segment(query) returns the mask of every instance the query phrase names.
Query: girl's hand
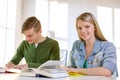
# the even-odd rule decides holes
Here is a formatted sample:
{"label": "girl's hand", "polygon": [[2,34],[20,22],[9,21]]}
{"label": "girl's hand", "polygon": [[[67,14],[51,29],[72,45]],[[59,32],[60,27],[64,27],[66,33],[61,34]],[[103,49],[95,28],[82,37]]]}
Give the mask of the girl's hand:
{"label": "girl's hand", "polygon": [[80,70],[76,68],[64,68],[64,70],[66,70],[68,72],[80,73]]}

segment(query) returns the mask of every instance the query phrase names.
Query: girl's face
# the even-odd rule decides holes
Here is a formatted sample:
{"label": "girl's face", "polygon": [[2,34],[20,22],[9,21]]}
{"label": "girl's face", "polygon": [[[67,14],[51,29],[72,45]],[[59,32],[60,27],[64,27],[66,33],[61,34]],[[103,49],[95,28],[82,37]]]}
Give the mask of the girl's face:
{"label": "girl's face", "polygon": [[95,38],[95,26],[92,24],[88,22],[82,20],[78,20],[77,25],[77,29],[79,37],[86,41],[91,40],[89,39]]}

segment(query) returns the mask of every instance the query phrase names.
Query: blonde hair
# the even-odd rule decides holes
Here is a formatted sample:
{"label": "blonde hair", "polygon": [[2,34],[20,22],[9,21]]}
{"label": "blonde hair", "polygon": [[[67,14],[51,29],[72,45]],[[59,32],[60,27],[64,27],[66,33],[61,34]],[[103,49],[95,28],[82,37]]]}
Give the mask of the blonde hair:
{"label": "blonde hair", "polygon": [[23,24],[22,29],[22,33],[26,30],[33,28],[34,28],[34,29],[37,33],[41,28],[41,23],[40,22],[36,17],[32,16],[32,17],[27,18]]}
{"label": "blonde hair", "polygon": [[[101,31],[97,21],[93,14],[88,12],[84,12],[83,14],[79,15],[76,19],[76,30],[78,28],[77,23],[78,25],[78,20],[80,20],[88,22],[94,25],[96,29],[95,33],[95,37],[103,41],[107,41]],[[80,36],[79,39],[83,41],[83,40]]]}

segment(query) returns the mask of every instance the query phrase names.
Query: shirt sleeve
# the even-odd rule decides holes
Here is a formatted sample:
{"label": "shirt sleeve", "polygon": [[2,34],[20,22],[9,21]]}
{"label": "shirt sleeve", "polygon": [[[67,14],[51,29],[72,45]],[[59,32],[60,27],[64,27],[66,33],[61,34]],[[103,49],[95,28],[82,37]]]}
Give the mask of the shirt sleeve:
{"label": "shirt sleeve", "polygon": [[53,47],[51,49],[50,60],[60,60],[60,51],[59,46],[57,41],[53,41],[51,46]]}
{"label": "shirt sleeve", "polygon": [[116,67],[116,58],[117,60],[116,54],[116,50],[115,46],[111,43],[112,44],[108,44],[105,49],[105,50],[104,54],[105,52],[103,62],[103,67],[107,68],[108,69],[113,72],[115,71]]}
{"label": "shirt sleeve", "polygon": [[11,60],[12,63],[16,65],[19,64],[20,60],[21,61],[23,57],[23,50],[24,40],[19,46],[17,49],[16,53]]}

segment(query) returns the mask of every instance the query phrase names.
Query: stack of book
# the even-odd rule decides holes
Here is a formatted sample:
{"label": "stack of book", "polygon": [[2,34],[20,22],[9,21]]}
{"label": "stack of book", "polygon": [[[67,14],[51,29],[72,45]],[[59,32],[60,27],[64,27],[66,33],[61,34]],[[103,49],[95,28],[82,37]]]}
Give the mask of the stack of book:
{"label": "stack of book", "polygon": [[63,69],[61,67],[60,69],[61,61],[48,60],[48,61],[43,64],[37,68],[30,68],[22,70],[21,74],[19,75],[22,76],[30,76],[43,77],[56,78],[64,77],[68,77],[70,75],[67,73],[68,72]]}

